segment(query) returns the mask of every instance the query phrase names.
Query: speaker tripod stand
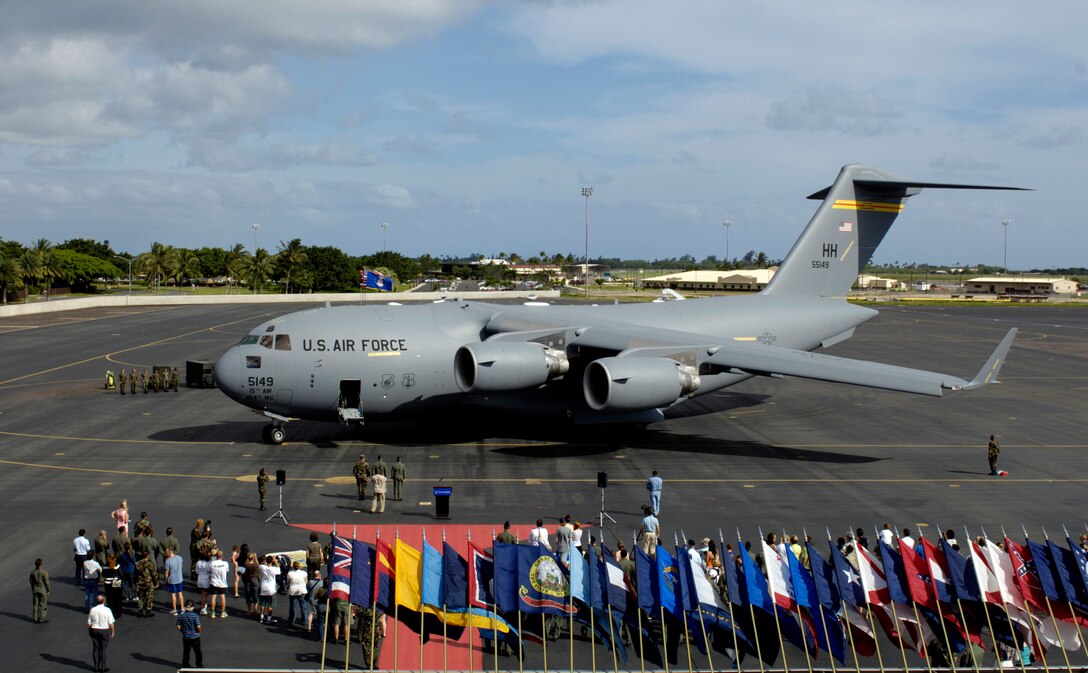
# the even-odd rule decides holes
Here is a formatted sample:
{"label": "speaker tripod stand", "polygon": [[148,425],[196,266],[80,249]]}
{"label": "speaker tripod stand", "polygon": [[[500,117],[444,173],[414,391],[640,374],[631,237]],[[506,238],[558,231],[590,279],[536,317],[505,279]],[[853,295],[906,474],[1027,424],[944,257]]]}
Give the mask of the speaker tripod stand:
{"label": "speaker tripod stand", "polygon": [[[283,509],[282,489],[282,485],[278,485],[279,497],[279,506],[276,512],[274,513],[265,520],[265,523],[269,523],[272,519],[281,518],[285,525],[289,525],[289,518],[285,513]],[[603,500],[602,502],[602,508],[603,506]]]}
{"label": "speaker tripod stand", "polygon": [[599,519],[599,525],[603,532],[604,524],[606,519],[614,524],[619,523],[606,512],[605,503],[605,495],[606,489],[601,487],[601,503]]}

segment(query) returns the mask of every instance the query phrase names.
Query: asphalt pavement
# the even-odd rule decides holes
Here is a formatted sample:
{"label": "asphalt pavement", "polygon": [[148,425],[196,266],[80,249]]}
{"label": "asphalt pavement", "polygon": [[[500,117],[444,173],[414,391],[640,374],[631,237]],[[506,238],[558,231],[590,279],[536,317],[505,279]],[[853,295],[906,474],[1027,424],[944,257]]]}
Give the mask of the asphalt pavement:
{"label": "asphalt pavement", "polygon": [[[424,526],[429,537],[440,538],[444,523],[434,521],[431,487],[439,481],[454,488],[451,525],[528,524],[542,517],[550,527],[564,513],[589,524],[603,508],[617,522],[604,528],[604,540],[630,542],[647,498],[644,481],[655,468],[665,480],[661,517],[666,537],[755,538],[760,529],[823,536],[890,523],[934,537],[938,527],[1022,537],[1021,525],[1034,537],[1084,531],[1088,402],[1088,310],[1035,306],[887,307],[832,354],[942,371],[971,378],[1009,327],[1021,328],[997,386],[934,399],[795,379],[757,379],[679,406],[644,432],[572,429],[560,423],[530,423],[477,416],[353,428],[309,422],[290,423],[287,444],[275,447],[259,443],[264,420],[211,388],[121,396],[103,389],[105,371],[216,358],[253,326],[301,307],[232,305],[78,311],[0,320],[0,496],[7,512],[0,525],[7,551],[0,559],[0,643],[8,670],[90,670],[82,593],[72,582],[71,540],[82,526],[92,539],[122,497],[135,515],[147,510],[159,536],[170,525],[184,544],[196,518],[212,519],[216,538],[227,548],[244,541],[261,552],[303,548],[308,532],[264,519],[272,512],[258,512],[254,476],[260,467],[286,470],[282,507],[294,523],[353,528],[381,525],[384,536]],[[320,643],[282,625],[264,626],[240,615],[240,599],[229,599],[231,619],[205,623],[204,650],[210,665],[313,669],[320,657]],[[180,640],[169,614],[139,620],[127,609],[112,649],[113,671],[175,669],[180,663]],[[409,470],[404,499],[375,516],[357,502],[350,468],[360,453],[389,462],[400,455]],[[54,578],[47,625],[32,624],[27,576],[39,556]],[[986,475],[986,443],[991,432],[1000,438],[1005,479]],[[601,470],[610,478],[603,493],[595,484]],[[525,665],[540,668],[539,651]],[[276,612],[286,616],[285,597]]]}

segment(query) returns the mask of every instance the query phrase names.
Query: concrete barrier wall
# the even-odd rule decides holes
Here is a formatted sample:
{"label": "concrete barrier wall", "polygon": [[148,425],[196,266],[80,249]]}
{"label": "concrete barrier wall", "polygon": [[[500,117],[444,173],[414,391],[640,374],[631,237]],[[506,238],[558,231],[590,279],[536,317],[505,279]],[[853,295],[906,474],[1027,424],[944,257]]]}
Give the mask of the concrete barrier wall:
{"label": "concrete barrier wall", "polygon": [[186,294],[142,295],[113,295],[97,297],[86,297],[0,306],[0,318],[84,309],[110,307],[244,304],[282,304],[286,303],[309,304],[328,302],[339,304],[386,304],[390,302],[423,302],[450,299],[483,300],[492,299],[527,299],[531,296],[541,299],[553,299],[561,296],[558,290],[537,292],[517,291],[495,292],[468,292],[450,293],[428,292],[375,294],[341,293],[289,294],[239,295],[192,295]]}

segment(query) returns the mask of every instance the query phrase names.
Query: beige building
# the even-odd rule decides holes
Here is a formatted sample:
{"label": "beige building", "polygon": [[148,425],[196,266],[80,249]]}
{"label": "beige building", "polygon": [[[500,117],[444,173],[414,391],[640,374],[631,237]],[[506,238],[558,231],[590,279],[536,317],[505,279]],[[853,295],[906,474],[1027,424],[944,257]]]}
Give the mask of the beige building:
{"label": "beige building", "polygon": [[679,291],[758,291],[763,289],[773,277],[778,267],[772,267],[768,269],[749,269],[730,271],[706,270],[698,270],[647,278],[643,280],[643,286],[652,289],[662,289],[667,288]]}
{"label": "beige building", "polygon": [[1065,278],[1022,275],[1001,275],[978,277],[965,281],[965,290],[976,293],[1027,295],[1071,294],[1077,292],[1077,284],[1073,281]]}
{"label": "beige building", "polygon": [[894,279],[889,279],[867,274],[859,275],[855,284],[855,288],[859,289],[888,290],[897,289],[900,283]]}

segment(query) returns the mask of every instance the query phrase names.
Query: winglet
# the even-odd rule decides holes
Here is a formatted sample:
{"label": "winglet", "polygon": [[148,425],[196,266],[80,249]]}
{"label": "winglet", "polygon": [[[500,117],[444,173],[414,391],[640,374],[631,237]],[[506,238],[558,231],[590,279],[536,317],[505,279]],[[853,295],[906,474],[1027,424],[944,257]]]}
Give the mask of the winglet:
{"label": "winglet", "polygon": [[964,385],[959,389],[966,390],[972,390],[996,381],[998,375],[1017,332],[1017,328],[1011,328],[991,356],[972,381]]}

